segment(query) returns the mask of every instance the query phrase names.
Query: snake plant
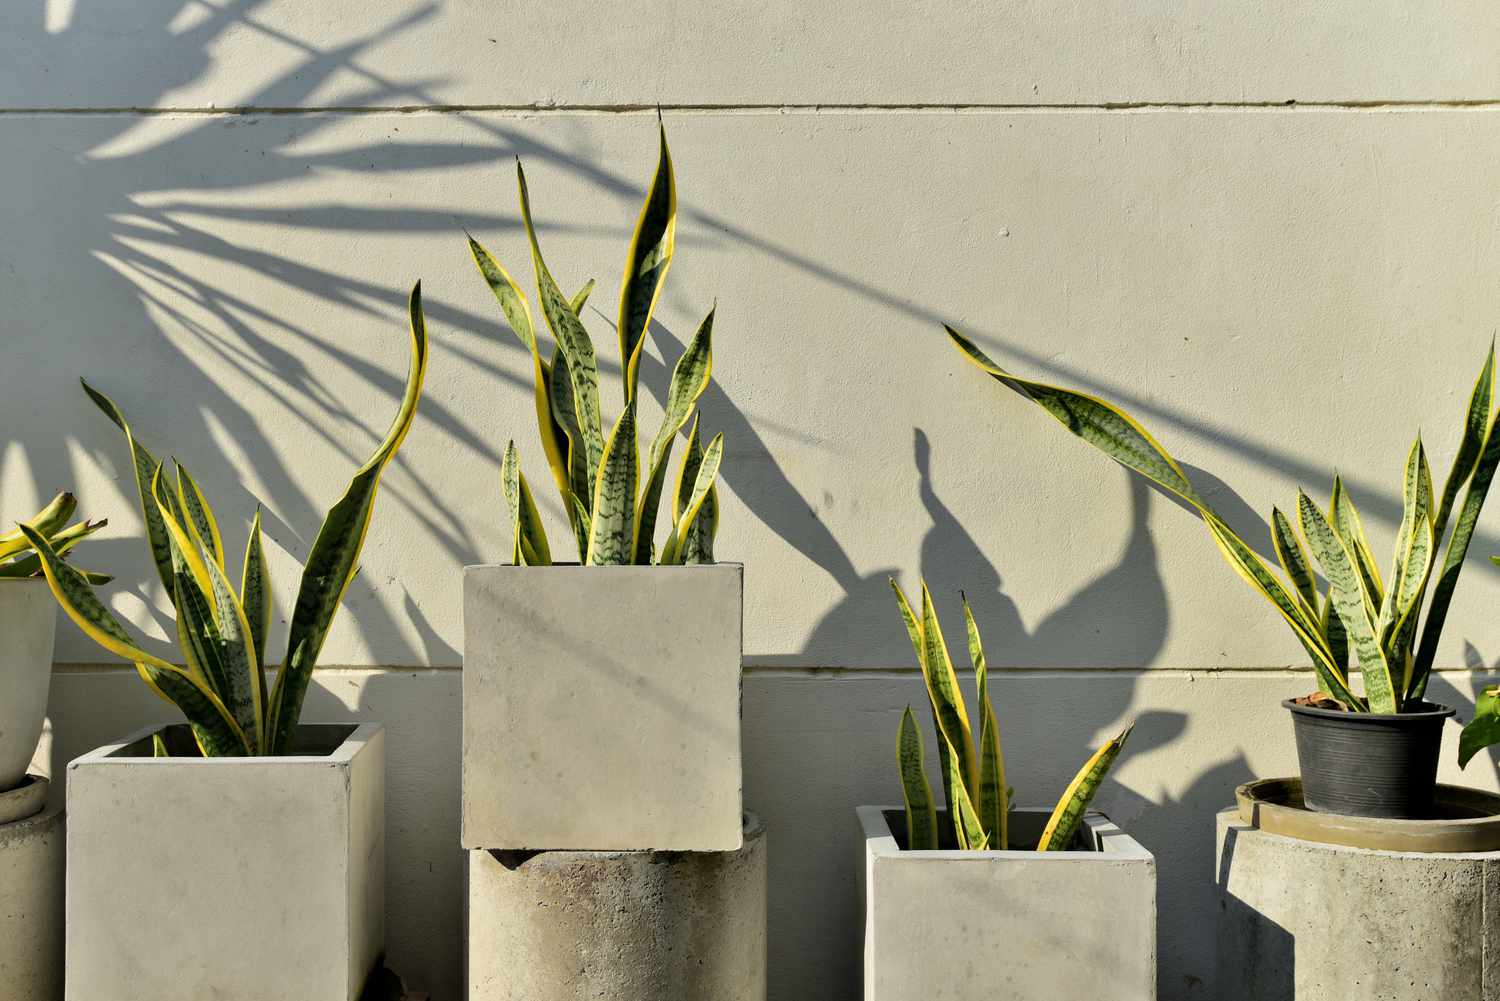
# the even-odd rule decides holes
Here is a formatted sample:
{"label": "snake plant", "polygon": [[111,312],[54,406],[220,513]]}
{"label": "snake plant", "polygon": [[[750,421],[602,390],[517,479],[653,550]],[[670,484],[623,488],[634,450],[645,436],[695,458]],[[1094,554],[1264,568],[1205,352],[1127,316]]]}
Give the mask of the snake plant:
{"label": "snake plant", "polygon": [[428,354],[418,283],[409,301],[411,362],[397,418],[369,460],[356,471],[343,496],[332,507],[311,547],[293,610],[286,657],[268,693],[265,656],[273,606],[258,509],[251,526],[238,588],[230,581],[218,522],[206,498],[184,466],[174,461],[172,474],[137,440],[120,410],[108,397],[84,382],[85,393],[126,436],[149,546],[161,582],[175,607],[177,636],[185,666],[178,666],[143,650],[94,593],[87,578],[68,564],[44,534],[25,524],[20,529],[36,551],[53,594],[68,616],[101,647],[134,663],[144,682],[185,714],[204,756],[278,755],[291,753],[306,690],[321,648],[344,593],[355,574],[382,473],[411,426],[421,392]]}
{"label": "snake plant", "polygon": [[[76,497],[70,492],[60,492],[43,508],[24,522],[34,532],[46,539],[59,556],[65,555],[81,541],[107,525],[107,518],[96,521],[84,520],[68,525],[78,507]],[[41,560],[25,534],[18,528],[0,535],[0,580],[43,577]],[[108,575],[80,569],[79,573],[92,584],[108,583],[112,578]]]}
{"label": "snake plant", "polygon": [[[1442,628],[1482,507],[1500,459],[1500,414],[1493,414],[1494,346],[1490,349],[1470,397],[1457,454],[1436,503],[1426,451],[1419,434],[1407,456],[1403,478],[1403,513],[1387,581],[1379,570],[1354,500],[1336,475],[1326,510],[1299,490],[1295,530],[1291,518],[1275,507],[1271,513],[1272,541],[1286,584],[1227,524],[1200,495],[1173,457],[1129,414],[1102,399],[1014,375],[1000,368],[970,341],[949,326],[948,335],[966,359],[1004,385],[1037,403],[1076,435],[1184,501],[1199,514],[1225,559],[1254,589],[1273,604],[1311,658],[1323,702],[1331,700],[1351,712],[1393,714],[1424,698]],[[1353,692],[1350,682],[1350,656],[1362,679],[1362,693]],[[1456,504],[1456,515],[1441,561],[1437,557]],[[1320,590],[1312,569],[1314,560],[1323,573],[1327,591]],[[1424,620],[1422,610],[1430,585],[1431,597]]]}
{"label": "snake plant", "polygon": [[[1007,786],[998,720],[989,697],[987,665],[978,628],[966,598],[963,602],[969,653],[977,684],[978,743],[927,585],[923,582],[919,617],[894,578],[890,582],[926,684],[937,742],[947,817],[953,826],[954,842],[960,850],[1008,850],[1012,790]],[[927,778],[922,739],[910,705],[906,706],[898,731],[898,762],[906,810],[908,850],[936,850],[941,843],[936,804]],[[1091,755],[1069,784],[1051,814],[1035,850],[1066,850],[1071,846],[1088,807],[1130,734],[1129,726]]]}
{"label": "snake plant", "polygon": [[[723,453],[722,433],[702,447],[694,407],[711,379],[714,310],[710,310],[674,367],[661,425],[647,449],[642,477],[637,431],[639,365],[650,321],[674,253],[677,195],[665,129],[661,129],[658,164],[630,244],[622,283],[617,325],[622,363],[623,409],[606,437],[601,409],[595,349],[582,320],[582,309],[593,287],[592,280],[570,299],[564,297],[544,260],[533,221],[524,170],[517,160],[520,209],[529,242],[542,314],[556,342],[545,359],[526,296],[504,267],[470,235],[469,248],[479,271],[497,299],[508,325],[530,354],[536,414],[541,443],[573,535],[580,564],[711,564],[719,513],[715,482]],[[510,559],[518,565],[550,565],[554,559],[535,500],[521,468],[514,440],[508,442],[501,469],[502,493],[511,517]],[[693,417],[685,454],[671,489],[671,518],[664,544],[656,549],[656,528],[674,438]]]}

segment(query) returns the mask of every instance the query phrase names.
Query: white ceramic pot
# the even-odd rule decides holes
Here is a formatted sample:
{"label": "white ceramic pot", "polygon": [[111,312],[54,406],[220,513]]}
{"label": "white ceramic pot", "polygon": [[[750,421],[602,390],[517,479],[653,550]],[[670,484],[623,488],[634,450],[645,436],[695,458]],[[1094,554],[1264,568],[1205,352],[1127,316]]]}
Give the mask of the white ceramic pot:
{"label": "white ceramic pot", "polygon": [[0,580],[0,696],[0,792],[15,788],[24,779],[42,733],[46,712],[53,654],[57,607],[44,579]]}

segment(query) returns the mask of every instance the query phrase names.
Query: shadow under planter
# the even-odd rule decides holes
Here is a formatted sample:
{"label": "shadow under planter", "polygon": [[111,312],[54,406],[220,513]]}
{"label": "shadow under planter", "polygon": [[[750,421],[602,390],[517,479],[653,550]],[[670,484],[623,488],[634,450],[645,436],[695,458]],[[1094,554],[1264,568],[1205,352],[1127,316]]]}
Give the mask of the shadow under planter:
{"label": "shadow under planter", "polygon": [[574,1001],[581,998],[639,999],[653,1001],[764,1001],[766,994],[766,838],[764,825],[752,814],[743,816],[742,847],[726,852],[470,851],[469,856],[468,1001]]}
{"label": "shadow under planter", "polygon": [[48,781],[30,775],[18,787],[0,794],[0,997],[10,1001],[61,1001],[63,986],[63,921],[64,825],[61,805],[45,808]]}
{"label": "shadow under planter", "polygon": [[468,849],[732,851],[742,846],[741,730],[742,567],[735,563],[692,566],[471,566],[464,569],[463,769],[462,846]]}
{"label": "shadow under planter", "polygon": [[1312,813],[1301,802],[1301,784],[1292,778],[1255,782],[1236,791],[1240,807],[1218,814],[1218,1001],[1485,1001],[1500,993],[1500,850],[1464,851],[1465,842],[1494,846],[1500,797],[1438,785],[1434,820],[1390,820]]}
{"label": "shadow under planter", "polygon": [[213,997],[240,1001],[355,1001],[376,964],[384,939],[384,733],[379,724],[299,726],[291,756],[234,758],[152,757],[152,734],[161,732],[173,755],[193,753],[192,735],[185,725],[152,728],[83,756],[68,765],[66,996],[69,1001],[201,1001]]}
{"label": "shadow under planter", "polygon": [[[1112,1001],[1156,1001],[1156,873],[1154,856],[1100,813],[1087,813],[1074,851],[905,851],[905,813],[902,807],[861,806],[856,809],[865,836],[861,886],[865,910],[864,1001],[903,1001],[939,997],[956,1001],[1057,1001],[1064,998],[1106,998]],[[1021,808],[1011,813],[1010,834],[1014,844],[1036,844],[1051,811]],[[939,831],[951,829],[946,811],[938,811]]]}

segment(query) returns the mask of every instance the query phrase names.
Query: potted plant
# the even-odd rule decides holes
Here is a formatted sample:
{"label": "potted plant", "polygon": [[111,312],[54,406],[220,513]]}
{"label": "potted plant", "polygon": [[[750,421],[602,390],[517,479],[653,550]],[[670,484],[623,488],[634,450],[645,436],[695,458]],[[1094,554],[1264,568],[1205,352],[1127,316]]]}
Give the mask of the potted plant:
{"label": "potted plant", "polygon": [[[1298,491],[1296,524],[1277,507],[1271,513],[1272,540],[1286,583],[1217,514],[1168,452],[1134,418],[1102,399],[1014,375],[1000,368],[970,341],[949,326],[948,335],[967,360],[1050,413],[1075,434],[1190,505],[1199,514],[1227,562],[1281,614],[1312,660],[1319,691],[1282,703],[1292,712],[1305,806],[1319,812],[1418,820],[1432,811],[1442,727],[1455,710],[1426,701],[1425,694],[1444,621],[1500,455],[1500,438],[1492,408],[1494,349],[1490,350],[1470,397],[1460,446],[1438,496],[1420,434],[1410,449],[1403,474],[1403,514],[1387,579],[1381,574],[1353,499],[1336,475],[1326,509]],[[1360,674],[1359,692],[1351,682],[1350,657]],[[1320,590],[1313,566],[1321,568],[1327,587]]]}
{"label": "potted plant", "polygon": [[356,999],[376,963],[384,932],[384,742],[379,724],[320,725],[301,722],[304,695],[344,591],[355,573],[382,472],[410,428],[421,392],[428,351],[418,285],[410,295],[411,361],[400,409],[386,436],[330,510],[310,550],[291,618],[286,655],[272,685],[267,675],[271,590],[257,511],[236,585],[229,579],[229,556],[209,501],[181,463],[173,475],[138,441],[115,403],[85,382],[89,398],[122,430],[130,450],[150,552],[175,611],[181,666],[146,651],[95,595],[87,577],[66,563],[44,535],[23,524],[21,531],[35,549],[53,595],[70,619],[105,649],[132,662],[147,685],[183,712],[186,723],[152,728],[85,755],[69,764],[66,987],[69,1001],[127,997],[190,1001],[231,993],[239,1001],[297,998]]}
{"label": "potted plant", "polygon": [[[581,314],[593,283],[565,298],[542,256],[522,166],[516,164],[521,214],[527,234],[543,318],[556,343],[545,355],[525,294],[495,258],[470,236],[470,251],[510,327],[530,356],[540,443],[570,529],[567,544],[549,540],[513,440],[507,445],[501,470],[502,494],[509,510],[508,565],[468,566],[464,578],[463,763],[463,844],[469,849],[529,849],[734,851],[743,844],[740,740],[741,566],[713,561],[718,509],[715,481],[725,447],[719,434],[703,448],[694,409],[711,376],[714,311],[710,310],[674,367],[660,426],[644,451],[638,443],[639,369],[651,317],[674,253],[677,191],[664,129],[655,173],[627,254],[617,322],[622,374],[622,408],[610,431],[601,410],[598,362]],[[686,450],[671,484],[667,480],[673,443],[692,417]],[[613,755],[590,752],[599,747],[629,748]]]}
{"label": "potted plant", "polygon": [[[47,592],[38,557],[21,528],[0,534],[0,634],[6,638],[4,653],[0,655],[0,795],[16,788],[24,779],[41,734],[45,718],[53,653],[56,607]],[[26,522],[32,532],[46,539],[60,557],[107,524],[107,520],[70,522],[77,510],[76,496],[62,491]],[[79,572],[98,584],[109,581],[109,576],[88,571]]]}
{"label": "potted plant", "polygon": [[1006,781],[998,718],[990,701],[987,664],[978,628],[966,599],[963,603],[968,645],[977,688],[978,729],[969,714],[927,585],[923,583],[919,616],[892,579],[902,617],[914,647],[928,693],[943,789],[943,808],[939,808],[928,780],[921,736],[909,705],[902,715],[896,748],[905,807],[858,806],[864,836],[863,893],[865,909],[865,1001],[896,1001],[935,996],[967,1001],[993,997],[997,990],[1018,1001],[1105,996],[1117,1001],[1155,1001],[1155,862],[1150,853],[1089,805],[1129,736],[1129,727],[1089,756],[1052,810],[1015,808]]}

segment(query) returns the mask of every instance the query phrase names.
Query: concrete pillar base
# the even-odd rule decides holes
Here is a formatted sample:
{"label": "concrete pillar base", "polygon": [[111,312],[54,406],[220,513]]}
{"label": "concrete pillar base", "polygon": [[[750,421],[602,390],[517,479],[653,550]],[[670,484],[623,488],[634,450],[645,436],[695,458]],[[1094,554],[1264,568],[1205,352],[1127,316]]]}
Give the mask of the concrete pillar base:
{"label": "concrete pillar base", "polygon": [[1500,1001],[1500,853],[1423,853],[1369,850],[1312,842],[1266,833],[1244,823],[1232,809],[1217,818],[1219,914],[1217,1001]]}
{"label": "concrete pillar base", "polygon": [[[63,995],[64,887],[65,844],[62,806],[58,805],[22,819],[0,824],[0,998],[30,1001],[61,1001]],[[35,779],[45,789],[47,781]]]}
{"label": "concrete pillar base", "polygon": [[728,852],[506,852],[478,850],[470,851],[467,954],[469,1001],[580,1001],[597,998],[646,999],[653,1001],[764,1001],[766,994],[766,843],[764,826],[752,815],[746,815],[741,850]]}

